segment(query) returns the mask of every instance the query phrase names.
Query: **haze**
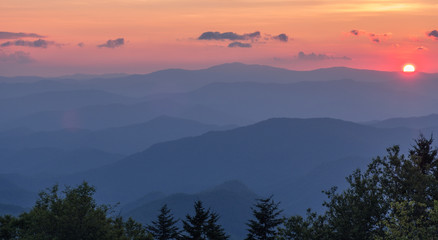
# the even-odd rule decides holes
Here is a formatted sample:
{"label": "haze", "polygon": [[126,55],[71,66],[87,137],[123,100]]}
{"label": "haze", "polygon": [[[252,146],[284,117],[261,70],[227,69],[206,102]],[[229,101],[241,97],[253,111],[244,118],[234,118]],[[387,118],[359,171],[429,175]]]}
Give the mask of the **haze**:
{"label": "haze", "polygon": [[[121,239],[116,237],[96,237],[98,233],[107,236],[124,235],[125,239],[162,239],[150,227],[159,212],[170,211],[178,219],[190,221],[193,208],[205,204],[210,219],[200,227],[189,227],[180,221],[174,225],[190,235],[190,229],[210,229],[212,232],[197,234],[216,240],[254,240],[247,228],[255,229],[254,212],[264,201],[284,209],[271,229],[271,238],[260,237],[256,239],[293,239],[303,233],[309,239],[431,239],[435,236],[438,216],[438,155],[435,140],[438,130],[438,3],[434,0],[176,0],[1,0],[0,15],[0,208],[0,239],[33,239],[36,235],[52,239]],[[195,237],[175,238],[184,240],[199,239]],[[51,187],[50,193],[37,194]],[[280,232],[277,226],[289,228]],[[398,226],[409,226],[405,232]],[[309,207],[315,212],[305,213]]]}
{"label": "haze", "polygon": [[[55,76],[79,73],[145,73],[168,68],[198,69],[227,62],[242,62],[250,64],[261,64],[297,70],[305,70],[336,66],[389,71],[400,71],[406,62],[414,63],[420,72],[437,72],[436,57],[438,35],[436,23],[438,19],[436,12],[438,7],[435,1],[423,0],[414,1],[410,0],[367,1],[363,0],[345,1],[248,1],[244,0],[230,1],[167,0],[163,1],[148,0],[74,1],[58,1],[52,0],[32,1],[3,0],[0,12],[0,21],[5,23],[1,31],[12,34],[0,34],[0,73],[7,76],[22,75]],[[199,39],[204,32],[233,33],[241,38],[232,39],[224,37],[205,39]],[[259,37],[241,37],[254,32],[260,32]],[[28,43],[17,43],[18,38]],[[40,39],[45,42],[33,44]]]}

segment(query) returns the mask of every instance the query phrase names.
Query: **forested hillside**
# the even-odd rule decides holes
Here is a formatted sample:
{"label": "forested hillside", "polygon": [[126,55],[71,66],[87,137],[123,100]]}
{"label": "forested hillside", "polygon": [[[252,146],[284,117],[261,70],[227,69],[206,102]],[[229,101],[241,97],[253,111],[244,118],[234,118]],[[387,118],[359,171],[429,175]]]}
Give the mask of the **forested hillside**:
{"label": "forested hillside", "polygon": [[[433,239],[438,232],[438,171],[438,151],[433,144],[433,139],[420,135],[410,149],[407,155],[401,154],[400,147],[396,145],[387,149],[387,154],[374,158],[365,171],[356,170],[346,178],[348,186],[344,191],[337,191],[336,186],[324,192],[327,197],[323,204],[325,211],[320,213],[313,212],[310,208],[305,216],[284,214],[281,203],[275,201],[275,197],[258,198],[239,183],[229,182],[212,190],[195,195],[173,195],[130,210],[137,219],[143,219],[141,224],[130,218],[126,220],[114,212],[114,206],[97,204],[94,198],[95,189],[85,182],[75,188],[67,187],[61,191],[57,185],[39,194],[39,198],[31,210],[21,214],[17,217],[6,215],[0,217],[0,239],[161,239],[206,239],[210,240],[243,239],[241,235],[230,225],[229,220],[241,228],[241,233],[246,228],[246,240],[267,239],[388,239]],[[252,214],[246,221],[246,227],[227,218],[241,216],[235,211],[241,211]],[[185,208],[186,216],[176,218],[170,205],[179,214]],[[229,198],[214,196],[219,191],[227,191]],[[187,210],[187,202],[193,202],[194,212]],[[206,207],[203,201],[216,206],[215,208]],[[233,203],[240,207],[231,211]],[[238,194],[247,198],[238,198]]]}

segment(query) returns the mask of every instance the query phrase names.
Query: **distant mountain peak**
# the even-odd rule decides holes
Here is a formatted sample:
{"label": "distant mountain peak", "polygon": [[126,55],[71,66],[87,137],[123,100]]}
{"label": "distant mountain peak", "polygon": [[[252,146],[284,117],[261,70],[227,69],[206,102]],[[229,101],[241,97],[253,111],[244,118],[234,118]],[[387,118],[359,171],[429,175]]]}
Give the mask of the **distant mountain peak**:
{"label": "distant mountain peak", "polygon": [[438,125],[438,114],[434,113],[431,114],[422,116],[408,117],[404,117],[390,118],[379,121],[372,121],[367,124],[375,127],[392,128],[397,128],[402,127],[414,129],[421,129],[437,127]]}
{"label": "distant mountain peak", "polygon": [[290,118],[282,117],[284,118],[278,117],[280,118],[272,118],[256,123],[253,125],[248,125],[251,126],[264,125],[281,126],[285,124],[290,125],[288,124],[293,124],[293,125],[301,123],[306,124],[337,124],[341,123],[344,124],[361,126],[362,125],[356,123],[339,119],[324,117],[326,118]]}
{"label": "distant mountain peak", "polygon": [[208,68],[207,69],[219,68],[230,67],[243,67],[248,66],[250,65],[239,62],[229,62],[231,63],[227,63],[215,65]]}
{"label": "distant mountain peak", "polygon": [[253,70],[257,69],[264,70],[270,69],[272,70],[289,71],[294,72],[291,70],[286,69],[282,68],[274,67],[268,65],[252,64],[247,64],[239,62],[233,62],[229,63],[226,63],[212,66],[202,70],[225,71],[241,71],[247,69]]}

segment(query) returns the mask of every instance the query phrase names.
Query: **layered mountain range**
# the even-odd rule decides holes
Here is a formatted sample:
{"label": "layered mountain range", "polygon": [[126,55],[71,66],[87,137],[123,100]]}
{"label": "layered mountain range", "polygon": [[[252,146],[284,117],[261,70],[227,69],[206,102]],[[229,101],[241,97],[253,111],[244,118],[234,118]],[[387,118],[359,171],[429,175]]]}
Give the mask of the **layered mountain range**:
{"label": "layered mountain range", "polygon": [[121,214],[131,216],[146,224],[154,218],[162,204],[168,204],[179,219],[192,208],[193,201],[201,199],[223,216],[224,227],[239,239],[243,236],[244,222],[250,215],[249,208],[256,197],[274,195],[288,214],[301,213],[310,207],[322,212],[321,203],[327,198],[320,192],[333,186],[346,187],[345,177],[357,168],[364,168],[374,157],[385,154],[386,147],[398,144],[405,153],[421,132],[427,136],[438,130],[438,99],[435,94],[438,89],[438,74],[402,75],[398,73],[340,68],[321,69],[312,71],[293,71],[265,66],[234,63],[194,71],[171,69],[144,75],[72,76],[46,79],[34,77],[0,78],[0,172],[0,213],[17,214],[34,204],[38,192],[55,184],[76,185],[86,180],[97,188],[96,198],[100,203],[121,203]]}

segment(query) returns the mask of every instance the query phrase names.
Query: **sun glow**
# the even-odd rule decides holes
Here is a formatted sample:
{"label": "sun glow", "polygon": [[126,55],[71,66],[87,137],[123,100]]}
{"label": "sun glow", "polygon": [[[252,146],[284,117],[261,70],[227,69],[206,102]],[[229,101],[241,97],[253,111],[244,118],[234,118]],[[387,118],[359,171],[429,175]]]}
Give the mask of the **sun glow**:
{"label": "sun glow", "polygon": [[403,72],[415,72],[415,66],[411,64],[406,64],[403,68]]}

